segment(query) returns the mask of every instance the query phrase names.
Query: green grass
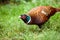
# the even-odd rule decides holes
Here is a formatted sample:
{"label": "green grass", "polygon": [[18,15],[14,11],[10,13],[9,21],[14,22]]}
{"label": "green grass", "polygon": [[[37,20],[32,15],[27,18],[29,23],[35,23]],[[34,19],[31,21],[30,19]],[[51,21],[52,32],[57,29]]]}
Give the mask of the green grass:
{"label": "green grass", "polygon": [[9,4],[4,5],[0,5],[0,40],[60,40],[60,13],[59,12],[57,13],[49,19],[50,20],[43,25],[42,26],[42,31],[39,30],[38,26],[34,25],[26,25],[22,20],[18,18],[19,16],[20,15],[26,13],[31,9],[34,7],[39,6],[45,6],[49,5],[55,7],[60,7],[60,4],[58,4],[52,1],[48,0],[49,1],[44,0],[40,0],[34,3],[35,2],[32,2],[24,3],[19,5]]}

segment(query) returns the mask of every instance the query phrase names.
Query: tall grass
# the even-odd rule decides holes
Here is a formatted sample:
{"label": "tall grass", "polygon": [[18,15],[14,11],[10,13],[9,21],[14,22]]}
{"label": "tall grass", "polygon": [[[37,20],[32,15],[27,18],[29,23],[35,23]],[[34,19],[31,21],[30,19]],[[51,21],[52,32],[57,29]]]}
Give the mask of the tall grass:
{"label": "tall grass", "polygon": [[35,0],[34,2],[34,0],[31,2],[25,2],[21,4],[17,5],[16,4],[12,4],[0,5],[0,40],[60,40],[59,36],[60,38],[60,13],[59,12],[57,13],[49,19],[50,20],[43,25],[42,26],[42,31],[37,27],[39,26],[33,25],[26,25],[20,18],[19,20],[19,15],[26,13],[31,9],[34,7],[39,6],[49,6],[47,5],[55,7],[60,7],[60,4],[58,4],[55,2],[51,0],[37,0],[39,1]]}

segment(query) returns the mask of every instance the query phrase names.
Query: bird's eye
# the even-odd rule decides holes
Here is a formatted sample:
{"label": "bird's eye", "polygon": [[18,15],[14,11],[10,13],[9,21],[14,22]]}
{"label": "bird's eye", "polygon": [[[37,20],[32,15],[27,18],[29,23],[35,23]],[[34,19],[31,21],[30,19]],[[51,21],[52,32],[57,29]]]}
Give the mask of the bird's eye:
{"label": "bird's eye", "polygon": [[22,19],[26,19],[26,16],[22,16]]}

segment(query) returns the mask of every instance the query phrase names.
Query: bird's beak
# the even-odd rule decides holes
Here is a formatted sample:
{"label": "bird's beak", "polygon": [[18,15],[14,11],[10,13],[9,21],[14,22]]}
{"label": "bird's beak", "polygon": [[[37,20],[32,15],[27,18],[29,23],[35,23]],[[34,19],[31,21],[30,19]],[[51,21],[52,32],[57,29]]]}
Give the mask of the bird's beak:
{"label": "bird's beak", "polygon": [[18,17],[21,18],[21,16]]}

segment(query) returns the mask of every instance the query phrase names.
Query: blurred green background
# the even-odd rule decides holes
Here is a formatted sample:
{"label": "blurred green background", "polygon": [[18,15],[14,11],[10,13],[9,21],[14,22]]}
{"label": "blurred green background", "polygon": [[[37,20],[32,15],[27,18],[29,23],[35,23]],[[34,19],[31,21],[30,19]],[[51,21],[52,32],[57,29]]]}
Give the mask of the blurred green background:
{"label": "blurred green background", "polygon": [[50,6],[58,8],[60,8],[60,0],[0,0],[0,40],[60,40],[60,12],[58,12],[53,16],[49,19],[49,21],[42,25],[42,31],[37,27],[39,26],[33,25],[26,25],[20,18],[19,20],[19,15],[26,13],[33,8],[39,6]]}

